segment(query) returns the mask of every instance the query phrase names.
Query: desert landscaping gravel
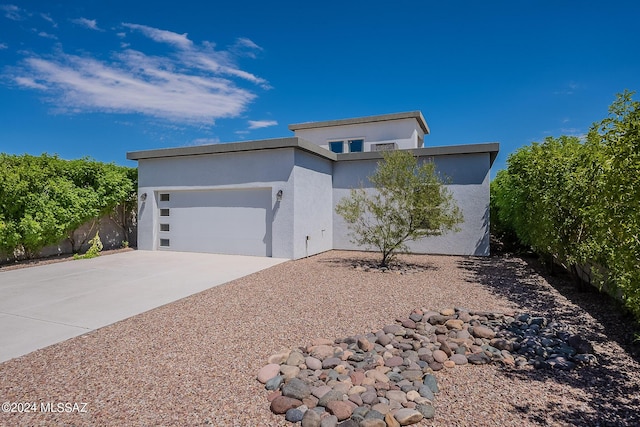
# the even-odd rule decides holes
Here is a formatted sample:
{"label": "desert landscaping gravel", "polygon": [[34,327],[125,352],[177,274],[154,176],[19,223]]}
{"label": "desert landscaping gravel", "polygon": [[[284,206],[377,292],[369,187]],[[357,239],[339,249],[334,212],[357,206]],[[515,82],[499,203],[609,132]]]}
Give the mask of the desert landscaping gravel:
{"label": "desert landscaping gravel", "polygon": [[630,337],[631,320],[619,315],[607,299],[592,293],[577,293],[561,279],[543,278],[527,259],[505,256],[486,258],[434,256],[401,256],[406,272],[362,271],[362,261],[375,259],[375,254],[332,251],[314,257],[285,263],[125,320],[96,331],[0,364],[0,402],[35,403],[36,411],[24,413],[0,413],[0,426],[21,426],[279,426],[294,425],[270,412],[264,385],[255,380],[258,371],[276,351],[308,345],[315,338],[332,339],[376,331],[422,306],[431,309],[458,307],[481,311],[523,311],[551,318],[562,323],[591,342],[599,364],[568,371],[507,368],[493,365],[464,365],[435,372],[440,391],[434,404],[436,412],[434,419],[421,421],[417,426],[536,426],[541,425],[640,426],[640,364]]}

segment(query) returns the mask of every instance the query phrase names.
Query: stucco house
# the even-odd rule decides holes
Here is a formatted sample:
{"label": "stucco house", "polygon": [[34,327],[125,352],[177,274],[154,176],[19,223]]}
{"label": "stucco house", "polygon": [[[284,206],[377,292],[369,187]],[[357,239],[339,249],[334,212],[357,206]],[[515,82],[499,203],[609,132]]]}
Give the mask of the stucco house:
{"label": "stucco house", "polygon": [[264,256],[296,259],[333,249],[361,249],[350,242],[346,223],[335,212],[335,205],[356,186],[370,186],[367,179],[374,171],[384,150],[395,149],[411,150],[421,161],[433,161],[439,172],[448,177],[448,185],[464,215],[461,231],[409,243],[410,250],[417,253],[465,255],[489,255],[489,173],[499,149],[499,144],[494,143],[433,147],[424,147],[424,138],[430,131],[420,111],[347,119],[289,125],[295,136],[275,139],[129,152],[126,158],[138,161],[139,187],[138,248],[142,250],[169,250]]}

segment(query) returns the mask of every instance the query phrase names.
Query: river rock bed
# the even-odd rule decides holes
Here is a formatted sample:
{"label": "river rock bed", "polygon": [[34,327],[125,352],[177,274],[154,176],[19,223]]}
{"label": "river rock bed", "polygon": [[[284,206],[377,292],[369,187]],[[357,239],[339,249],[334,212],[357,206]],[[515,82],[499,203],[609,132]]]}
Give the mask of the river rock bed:
{"label": "river rock bed", "polygon": [[492,363],[515,369],[553,369],[568,370],[597,361],[590,343],[578,335],[572,333],[563,326],[544,317],[527,314],[475,312],[461,308],[448,308],[438,311],[414,309],[407,318],[398,318],[396,324],[387,325],[375,332],[338,339],[315,339],[308,346],[279,352],[269,357],[267,365],[260,369],[257,378],[269,392],[268,397],[271,411],[276,414],[284,414],[286,420],[307,427],[359,426],[364,427],[390,427],[410,425],[435,416],[434,400],[439,390],[436,378],[433,373],[445,369],[461,368],[465,365]]}

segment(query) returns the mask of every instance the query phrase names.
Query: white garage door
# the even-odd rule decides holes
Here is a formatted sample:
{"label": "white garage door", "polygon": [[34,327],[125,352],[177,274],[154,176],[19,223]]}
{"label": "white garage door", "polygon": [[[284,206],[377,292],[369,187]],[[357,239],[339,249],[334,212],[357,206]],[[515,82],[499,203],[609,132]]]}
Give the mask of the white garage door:
{"label": "white garage door", "polygon": [[216,253],[262,256],[271,256],[271,229],[272,217],[270,189],[235,189],[231,190],[159,192],[158,196],[159,218],[158,248],[176,251]]}

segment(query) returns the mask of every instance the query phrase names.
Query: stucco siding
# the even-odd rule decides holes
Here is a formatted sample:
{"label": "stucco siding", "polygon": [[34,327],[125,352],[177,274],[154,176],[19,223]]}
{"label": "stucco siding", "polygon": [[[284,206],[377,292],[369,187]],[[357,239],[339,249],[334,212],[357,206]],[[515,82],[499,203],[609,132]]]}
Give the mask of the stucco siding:
{"label": "stucco siding", "polygon": [[[464,216],[464,222],[459,225],[460,232],[450,232],[442,236],[429,237],[409,244],[410,250],[417,253],[448,254],[453,255],[489,255],[489,176],[490,160],[489,153],[477,153],[479,154],[437,156],[422,158],[421,161],[433,161],[438,172],[449,180],[447,185]],[[335,249],[357,250],[362,248],[352,243],[348,226],[341,216],[335,213],[335,206],[344,197],[349,197],[351,188],[362,186],[369,191],[373,191],[367,177],[373,174],[377,165],[377,161],[369,160],[338,162],[334,167],[333,236]]]}
{"label": "stucco siding", "polygon": [[424,138],[424,133],[419,127],[414,119],[403,119],[385,122],[358,124],[310,129],[301,129],[295,131],[296,136],[317,144],[324,148],[329,149],[328,141],[335,140],[359,139],[364,138],[365,142],[365,146],[364,151],[371,151],[371,143],[377,143],[396,142],[399,148],[417,148],[418,138]]}
{"label": "stucco siding", "polygon": [[271,219],[271,257],[294,258],[294,252],[290,237],[294,232],[294,197],[283,197],[282,201],[277,201],[276,193],[282,189],[283,194],[293,194],[293,182],[294,148],[283,149],[258,151],[143,159],[139,159],[139,189],[138,248],[145,250],[157,250],[159,245],[159,215],[158,194],[164,192],[228,190],[253,189],[270,189],[271,195],[270,210],[266,217]]}
{"label": "stucco siding", "polygon": [[294,257],[299,258],[312,255],[332,249],[333,245],[332,224],[333,220],[332,207],[332,175],[333,165],[331,161],[300,151],[296,151],[295,156],[294,179],[295,183],[294,196],[295,201],[294,212],[294,232],[293,237]]}

